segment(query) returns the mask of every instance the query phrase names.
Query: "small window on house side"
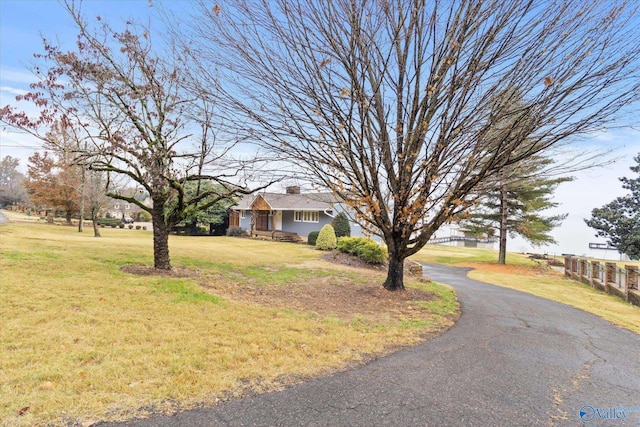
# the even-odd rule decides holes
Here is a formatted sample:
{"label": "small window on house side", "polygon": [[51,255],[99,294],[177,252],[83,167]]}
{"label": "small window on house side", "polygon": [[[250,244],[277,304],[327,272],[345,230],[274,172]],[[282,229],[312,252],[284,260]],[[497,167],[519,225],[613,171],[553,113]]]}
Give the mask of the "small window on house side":
{"label": "small window on house side", "polygon": [[241,219],[245,219],[246,217],[246,211],[244,210],[240,210],[240,217]]}
{"label": "small window on house side", "polygon": [[119,208],[120,210],[120,204],[115,204],[114,207],[114,209],[118,210]]}
{"label": "small window on house side", "polygon": [[294,222],[302,222],[303,220],[303,211],[294,211]]}
{"label": "small window on house side", "polygon": [[124,209],[126,210],[129,210],[130,209],[130,205],[131,204],[127,203],[124,205]]}

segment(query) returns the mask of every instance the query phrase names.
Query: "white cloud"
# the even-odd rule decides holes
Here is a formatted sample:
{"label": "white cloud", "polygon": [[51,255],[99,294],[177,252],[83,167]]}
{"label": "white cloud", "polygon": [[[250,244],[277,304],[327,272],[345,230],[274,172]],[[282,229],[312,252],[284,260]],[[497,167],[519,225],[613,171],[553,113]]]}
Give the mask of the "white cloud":
{"label": "white cloud", "polygon": [[28,85],[37,81],[37,77],[31,72],[27,70],[23,69],[7,68],[4,67],[0,69],[0,80],[3,84],[7,84],[7,82],[17,83],[21,84]]}
{"label": "white cloud", "polygon": [[23,89],[11,87],[9,86],[0,86],[0,91],[9,93],[15,95],[24,95],[28,93],[28,91]]}

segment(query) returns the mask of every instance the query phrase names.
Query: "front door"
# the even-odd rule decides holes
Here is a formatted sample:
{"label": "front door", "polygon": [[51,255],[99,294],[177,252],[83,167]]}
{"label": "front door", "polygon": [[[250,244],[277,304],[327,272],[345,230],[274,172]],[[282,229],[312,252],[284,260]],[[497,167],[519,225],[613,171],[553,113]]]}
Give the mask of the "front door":
{"label": "front door", "polygon": [[274,225],[274,230],[282,230],[282,211],[277,211],[274,216],[275,226]]}
{"label": "front door", "polygon": [[259,231],[268,231],[269,229],[269,211],[257,211],[256,214],[256,230]]}

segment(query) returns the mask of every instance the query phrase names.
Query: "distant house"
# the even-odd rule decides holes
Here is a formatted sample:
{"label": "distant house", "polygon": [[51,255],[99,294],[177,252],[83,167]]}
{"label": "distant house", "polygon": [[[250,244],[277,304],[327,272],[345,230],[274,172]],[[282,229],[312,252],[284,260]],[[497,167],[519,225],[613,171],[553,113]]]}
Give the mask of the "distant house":
{"label": "distant house", "polygon": [[[307,236],[314,231],[318,231],[326,224],[330,224],[339,212],[349,213],[348,207],[333,193],[301,193],[298,186],[287,187],[285,193],[262,192],[254,195],[245,195],[231,210],[229,220],[230,227],[240,227],[248,231],[255,237],[260,236],[269,237],[280,240],[295,240],[299,237]],[[363,236],[361,226],[350,220],[351,236]]]}
{"label": "distant house", "polygon": [[[138,205],[117,199],[110,199],[106,209],[109,216],[126,220],[135,220],[141,209]],[[122,194],[128,197],[132,197],[141,202],[146,206],[152,206],[151,200],[146,192],[142,190],[132,188],[123,190]]]}

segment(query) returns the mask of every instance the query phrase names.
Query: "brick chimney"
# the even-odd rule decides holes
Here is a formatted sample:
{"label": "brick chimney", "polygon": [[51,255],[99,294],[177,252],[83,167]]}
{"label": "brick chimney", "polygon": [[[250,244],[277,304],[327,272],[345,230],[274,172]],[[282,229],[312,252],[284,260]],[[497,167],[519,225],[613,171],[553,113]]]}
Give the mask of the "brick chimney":
{"label": "brick chimney", "polygon": [[300,194],[300,186],[288,186],[290,187],[286,187],[286,194]]}

